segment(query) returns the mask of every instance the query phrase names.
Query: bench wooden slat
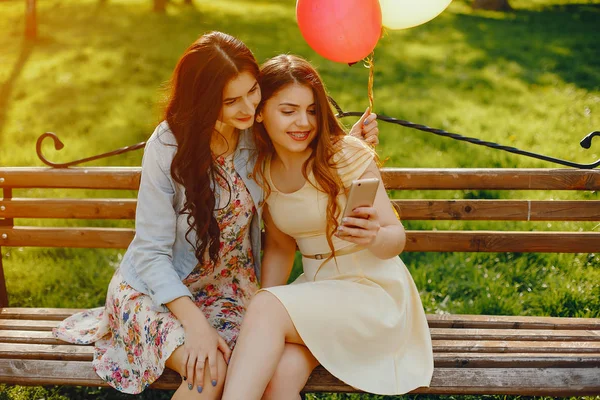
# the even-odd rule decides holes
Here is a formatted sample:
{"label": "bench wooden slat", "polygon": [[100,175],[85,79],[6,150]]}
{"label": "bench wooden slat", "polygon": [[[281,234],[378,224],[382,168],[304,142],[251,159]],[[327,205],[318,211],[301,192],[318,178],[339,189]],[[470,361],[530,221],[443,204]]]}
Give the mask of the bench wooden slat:
{"label": "bench wooden slat", "polygon": [[491,231],[406,231],[407,240],[405,250],[411,252],[417,251],[428,252],[538,252],[561,253],[590,253],[600,250],[600,232],[535,232]]}
{"label": "bench wooden slat", "polygon": [[[134,229],[120,228],[74,228],[24,227],[4,228],[0,226],[0,246],[17,247],[59,247],[82,248],[107,248],[126,249],[133,238],[135,233]],[[7,239],[2,239],[4,233]]]}
{"label": "bench wooden slat", "polygon": [[[456,339],[450,340],[433,340],[434,351],[439,352],[484,352],[489,353],[493,352],[534,353],[600,353],[600,341],[562,341],[508,340],[478,340],[472,339],[468,340]],[[56,321],[1,320],[0,321],[0,330],[5,331],[45,331],[49,332],[57,325]]]}
{"label": "bench wooden slat", "polygon": [[[600,331],[600,318],[574,318],[527,316],[508,316],[453,314],[428,314],[427,318],[430,328],[489,329],[557,330],[579,330]],[[5,320],[27,320],[60,321],[84,309],[6,307],[0,309],[0,323]],[[24,322],[23,326],[28,325]]]}
{"label": "bench wooden slat", "polygon": [[491,340],[514,341],[585,341],[589,342],[596,341],[600,342],[600,330],[555,330],[511,329],[469,329],[435,328],[430,328],[432,339],[437,340]]}
{"label": "bench wooden slat", "polygon": [[[495,368],[489,369],[467,368],[435,368],[430,388],[420,388],[410,393],[449,394],[506,394],[563,396],[572,395],[580,396],[600,393],[600,380],[598,380],[599,368],[537,368],[533,369],[521,368]],[[311,376],[305,387],[306,392],[356,392],[356,390],[338,380],[322,368],[318,367]]]}
{"label": "bench wooden slat", "polygon": [[[462,189],[535,190],[600,190],[600,170],[552,169],[472,169],[465,168],[449,169],[409,168],[382,168],[382,174],[385,185],[390,189],[415,190],[429,189],[434,190]],[[4,178],[3,183],[0,179],[0,187],[25,188],[79,188],[102,189],[124,189],[137,190],[141,171],[140,167],[99,167],[56,169],[37,167],[2,167],[0,171],[0,178]]]}
{"label": "bench wooden slat", "polygon": [[[526,353],[443,353],[435,352],[434,357],[435,368],[497,368],[501,367],[538,368],[595,367],[600,366],[600,353],[564,353],[558,354]],[[93,360],[94,349],[93,345],[74,345],[60,342],[56,344],[50,343],[0,343],[0,359],[25,359],[79,361],[89,361]]]}
{"label": "bench wooden slat", "polygon": [[136,199],[44,199],[40,198],[32,199],[14,198],[7,200],[0,200],[0,206],[4,206],[4,210],[0,208],[0,218],[49,218],[72,219],[135,219]]}
{"label": "bench wooden slat", "polygon": [[94,350],[94,346],[86,346],[67,344],[61,344],[57,345],[49,344],[26,344],[0,343],[0,359],[4,358],[11,359],[52,360],[85,361],[91,361],[93,358]]}
{"label": "bench wooden slat", "polygon": [[[562,201],[496,200],[392,200],[401,210],[401,219],[406,220],[460,220],[535,221],[600,221],[600,200]],[[81,219],[135,219],[136,199],[70,199],[14,198],[0,201],[0,218],[48,218]]]}
{"label": "bench wooden slat", "polygon": [[32,344],[37,344],[56,345],[66,343],[61,340],[54,338],[51,331],[16,330],[0,330],[0,343],[9,343]]}
{"label": "bench wooden slat", "polygon": [[[499,340],[479,339],[471,338],[467,340],[463,339],[464,335],[460,336],[457,335],[454,339],[433,340],[434,348],[436,352],[543,352],[561,353],[559,352],[572,353],[592,353],[596,352],[600,353],[600,341],[595,340],[591,341],[585,341],[581,339],[578,341],[556,341],[516,340]],[[53,328],[57,326],[57,321],[31,320],[22,320],[0,319],[0,331],[38,331],[50,333]],[[9,336],[16,340],[15,335],[4,335]]]}
{"label": "bench wooden slat", "polygon": [[[497,353],[507,352],[518,353],[538,353],[542,352],[549,353],[595,353],[600,354],[600,343],[592,341],[587,341],[585,337],[579,340],[560,341],[544,340],[495,340],[471,338],[467,339],[458,338],[437,340],[434,333],[433,338],[434,351],[438,352],[463,353],[474,352]],[[16,343],[30,345],[44,345],[67,344],[62,341],[53,338],[51,331],[53,325],[43,327],[48,329],[37,331],[34,326],[31,330],[12,330],[8,329],[0,330],[0,343]]]}
{"label": "bench wooden slat", "polygon": [[50,331],[57,326],[58,322],[57,321],[35,320],[20,320],[4,319],[0,319],[0,330],[17,330],[40,331]]}
{"label": "bench wooden slat", "polygon": [[434,353],[434,363],[436,368],[500,368],[504,367],[535,368],[567,368],[600,367],[600,353],[566,353],[554,354],[530,353]]}
{"label": "bench wooden slat", "polygon": [[381,172],[385,187],[389,189],[408,190],[452,190],[456,189],[473,190],[587,190],[600,190],[600,170],[554,169],[471,169],[467,168],[445,169],[427,169],[383,168]]}
{"label": "bench wooden slat", "polygon": [[[540,330],[508,329],[459,329],[437,328],[430,328],[431,336],[433,340],[483,340],[510,341],[572,341],[595,342],[600,341],[600,330],[596,331],[588,330]],[[24,329],[22,330],[0,330],[0,343],[26,343],[49,344],[58,344],[63,342],[53,338],[50,331],[33,331]]]}
{"label": "bench wooden slat", "polygon": [[0,320],[5,319],[15,319],[38,320],[45,320],[60,321],[76,313],[84,310],[85,309],[65,308],[39,308],[17,307],[5,307],[0,309]]}
{"label": "bench wooden slat", "polygon": [[[482,231],[407,231],[407,241],[405,251],[412,252],[420,251],[425,252],[545,252],[557,253],[588,253],[596,251],[600,248],[600,232],[536,232]],[[23,227],[6,228],[0,226],[0,246],[15,247],[27,246],[32,247],[110,248],[125,249],[134,237],[134,229],[118,228],[69,228]]]}
{"label": "bench wooden slat", "polygon": [[600,200],[561,201],[539,200],[535,201],[527,200],[392,200],[400,209],[401,220],[464,220],[529,221],[600,221]]}
{"label": "bench wooden slat", "polygon": [[427,319],[430,328],[449,328],[472,329],[539,329],[548,330],[555,329],[562,330],[566,329],[583,330],[600,330],[600,318],[572,318],[550,317],[526,316],[463,315],[459,314],[428,314]]}
{"label": "bench wooden slat", "polygon": [[0,187],[25,188],[71,188],[94,189],[113,189],[136,190],[139,188],[140,176],[141,167],[100,167],[55,169],[40,167],[11,167],[7,168],[0,168],[0,178],[4,178],[4,182],[0,182]]}
{"label": "bench wooden slat", "polygon": [[[594,394],[600,392],[600,382],[598,378],[599,368],[500,368],[485,369],[475,368],[435,368],[430,388],[420,388],[411,393],[452,394],[513,394],[558,396]],[[80,361],[22,360],[0,359],[0,383],[12,383],[24,385],[56,384],[61,385],[65,384],[87,386],[108,386],[94,372],[89,362]],[[304,390],[312,392],[357,392],[357,390],[339,381],[319,366],[313,373]],[[151,387],[159,389],[175,389],[180,385],[181,379],[175,372],[168,370]]]}
{"label": "bench wooden slat", "polygon": [[507,353],[600,353],[600,342],[586,342],[533,341],[504,341],[482,340],[433,340],[433,344],[434,352],[454,352],[469,353],[473,352],[488,353],[500,352]]}

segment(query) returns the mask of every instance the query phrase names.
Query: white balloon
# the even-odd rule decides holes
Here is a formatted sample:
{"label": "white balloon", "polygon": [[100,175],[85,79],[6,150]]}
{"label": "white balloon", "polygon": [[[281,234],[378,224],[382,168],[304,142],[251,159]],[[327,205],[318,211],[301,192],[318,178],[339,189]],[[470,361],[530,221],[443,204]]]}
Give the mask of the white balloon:
{"label": "white balloon", "polygon": [[429,21],[438,16],[441,12],[445,10],[452,0],[380,0],[382,15],[382,24],[386,27],[392,29],[404,29],[420,25]]}

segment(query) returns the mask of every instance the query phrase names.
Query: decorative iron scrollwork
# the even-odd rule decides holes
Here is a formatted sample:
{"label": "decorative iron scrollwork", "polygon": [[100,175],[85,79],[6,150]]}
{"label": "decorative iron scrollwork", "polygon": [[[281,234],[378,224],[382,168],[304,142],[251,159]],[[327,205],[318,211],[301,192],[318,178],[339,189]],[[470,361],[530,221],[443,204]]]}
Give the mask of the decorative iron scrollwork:
{"label": "decorative iron scrollwork", "polygon": [[53,139],[55,150],[61,150],[64,146],[64,145],[57,135],[51,132],[46,132],[37,139],[36,146],[36,152],[39,159],[48,166],[55,168],[65,168],[83,163],[88,162],[121,154],[143,148],[146,144],[146,142],[141,142],[131,146],[127,146],[119,149],[93,156],[65,163],[55,163],[48,160],[42,153],[42,143],[46,137],[52,138]]}
{"label": "decorative iron scrollwork", "polygon": [[[544,155],[523,150],[513,147],[501,145],[493,142],[485,141],[476,138],[468,137],[423,125],[378,114],[376,119],[386,122],[395,124],[449,138],[495,149],[542,160],[562,165],[580,169],[594,169],[600,165],[600,159],[590,164],[583,164]],[[39,137],[36,143],[36,152],[41,161],[47,165],[54,168],[64,168],[99,159],[113,156],[136,150],[145,147],[146,142],[141,142],[131,146],[127,146],[116,150],[85,158],[65,163],[55,163],[48,160],[42,153],[41,149],[43,140],[47,137],[53,138],[55,150],[60,150],[65,146],[57,135],[51,132],[46,132]],[[363,113],[361,112],[344,112],[335,100],[330,97],[329,100],[337,111],[337,118],[352,116],[360,117]],[[580,146],[586,149],[590,148],[593,137],[600,136],[600,131],[593,131],[584,137],[580,142]]]}

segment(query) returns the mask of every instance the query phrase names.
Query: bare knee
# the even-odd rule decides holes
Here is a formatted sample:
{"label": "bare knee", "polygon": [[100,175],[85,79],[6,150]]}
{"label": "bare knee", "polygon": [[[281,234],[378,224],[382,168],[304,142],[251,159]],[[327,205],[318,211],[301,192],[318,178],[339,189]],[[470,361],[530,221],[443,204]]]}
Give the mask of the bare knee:
{"label": "bare knee", "polygon": [[304,387],[312,371],[318,364],[314,357],[306,347],[299,345],[291,344],[287,344],[283,355],[277,366],[276,370],[265,391],[262,400],[297,400],[301,391]]}
{"label": "bare knee", "polygon": [[298,399],[300,392],[304,386],[307,378],[298,368],[291,365],[282,366],[278,365],[277,370],[268,384],[263,395],[262,400],[285,400]]}
{"label": "bare knee", "polygon": [[274,295],[267,291],[260,291],[252,298],[250,304],[248,308],[248,313],[256,313],[260,315],[264,315],[261,311],[266,311],[274,309],[278,305],[279,301]]}
{"label": "bare knee", "polygon": [[260,322],[265,320],[272,322],[278,318],[275,317],[283,311],[287,313],[284,308],[275,295],[265,291],[261,291],[254,296],[251,301],[245,316],[244,317],[244,323]]}

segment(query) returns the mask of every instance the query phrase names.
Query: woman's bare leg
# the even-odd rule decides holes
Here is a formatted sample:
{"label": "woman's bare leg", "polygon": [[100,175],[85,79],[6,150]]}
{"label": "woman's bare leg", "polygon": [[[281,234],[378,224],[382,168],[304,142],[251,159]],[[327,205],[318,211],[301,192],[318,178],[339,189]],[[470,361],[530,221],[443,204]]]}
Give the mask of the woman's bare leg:
{"label": "woman's bare leg", "polygon": [[239,337],[228,368],[228,372],[223,395],[223,400],[258,400],[262,398],[264,391],[274,374],[283,354],[286,343],[304,344],[295,328],[291,319],[285,308],[276,297],[267,291],[260,291],[252,300],[243,321]]}
{"label": "woman's bare leg", "polygon": [[261,400],[296,400],[300,399],[300,393],[304,387],[312,371],[319,364],[308,348],[302,345],[286,343],[283,354],[273,376],[268,384]]}
{"label": "woman's bare leg", "polygon": [[[197,386],[194,386],[194,377],[186,377],[176,391],[172,399],[177,400],[217,400],[221,399],[223,389],[227,370],[227,365],[222,355],[222,353],[218,352],[217,363],[219,378],[215,387],[212,386],[209,372],[208,360],[205,366],[205,375],[201,393],[198,392]],[[187,358],[184,359],[185,355],[183,346],[179,346],[166,361],[166,366],[180,374],[183,378],[187,373],[186,365],[187,363]]]}

